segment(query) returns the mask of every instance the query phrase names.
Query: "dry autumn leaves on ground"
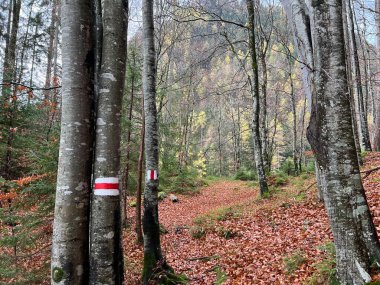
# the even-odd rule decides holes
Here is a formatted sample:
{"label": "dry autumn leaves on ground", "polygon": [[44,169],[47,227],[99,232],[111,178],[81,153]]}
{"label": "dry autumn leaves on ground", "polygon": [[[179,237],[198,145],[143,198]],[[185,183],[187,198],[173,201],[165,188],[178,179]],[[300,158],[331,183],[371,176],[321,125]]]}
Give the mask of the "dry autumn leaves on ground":
{"label": "dry autumn leaves on ground", "polygon": [[380,284],[380,0],[108,0],[3,0],[0,7],[0,284],[37,285],[154,284],[225,285],[351,285]]}

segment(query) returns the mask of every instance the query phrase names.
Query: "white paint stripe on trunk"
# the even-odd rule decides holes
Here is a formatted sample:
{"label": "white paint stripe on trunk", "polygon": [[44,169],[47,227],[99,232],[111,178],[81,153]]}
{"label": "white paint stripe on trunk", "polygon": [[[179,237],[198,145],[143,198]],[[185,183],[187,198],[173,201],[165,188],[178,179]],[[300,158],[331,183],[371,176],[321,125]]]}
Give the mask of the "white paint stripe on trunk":
{"label": "white paint stripe on trunk", "polygon": [[95,189],[94,191],[94,195],[101,196],[118,196],[119,194],[119,190],[117,189]]}
{"label": "white paint stripe on trunk", "polygon": [[107,177],[103,178],[97,178],[95,179],[95,183],[118,183],[119,181],[120,180],[116,177]]}
{"label": "white paint stripe on trunk", "polygon": [[148,170],[146,174],[146,181],[154,181],[158,179],[158,175],[157,170]]}

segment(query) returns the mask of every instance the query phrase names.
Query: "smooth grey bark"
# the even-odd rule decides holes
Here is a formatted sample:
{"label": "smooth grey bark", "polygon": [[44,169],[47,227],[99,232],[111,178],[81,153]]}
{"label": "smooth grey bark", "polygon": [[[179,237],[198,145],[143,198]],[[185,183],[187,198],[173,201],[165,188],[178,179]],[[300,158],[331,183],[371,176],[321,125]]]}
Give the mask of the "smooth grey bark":
{"label": "smooth grey bark", "polygon": [[314,63],[313,62],[313,54],[312,37],[311,32],[312,24],[310,19],[311,15],[311,12],[306,4],[304,0],[280,0],[284,8],[286,13],[289,20],[289,24],[292,30],[294,36],[294,40],[295,46],[297,50],[300,63],[302,77],[305,95],[307,96],[309,107],[312,100],[312,95],[314,91],[313,74]]}
{"label": "smooth grey bark", "polygon": [[260,103],[259,80],[258,65],[256,47],[256,37],[254,28],[255,26],[255,9],[252,0],[246,0],[246,4],[248,15],[248,31],[249,43],[248,47],[251,59],[251,66],[252,76],[249,76],[249,80],[253,101],[253,113],[252,126],[253,140],[255,160],[258,177],[260,188],[260,194],[262,195],[269,191],[267,183],[262,152],[262,146],[260,136]]}
{"label": "smooth grey bark", "polygon": [[158,129],[156,99],[156,57],[154,39],[153,1],[147,0],[142,0],[143,29],[143,84],[144,102],[145,124],[145,153],[146,171],[147,175],[144,192],[144,207],[143,222],[144,244],[143,284],[147,284],[154,276],[154,271],[162,269],[166,264],[163,258],[161,249],[158,210],[158,199],[159,175],[158,171],[159,161]]}
{"label": "smooth grey bark", "polygon": [[354,89],[353,91],[352,68],[352,58],[348,52],[346,52],[350,50],[350,45],[348,24],[347,5],[343,5],[342,10],[343,19],[344,35],[345,40],[346,60],[347,76],[349,92],[350,104],[351,109],[352,123],[355,142],[358,160],[360,165],[364,164],[361,157],[361,148],[359,132],[359,125],[358,127],[359,120],[357,120],[356,111],[357,110]]}
{"label": "smooth grey bark", "polygon": [[[314,56],[312,34],[313,25],[312,16],[312,12],[309,0],[280,0],[286,12],[288,20],[294,36],[294,41],[300,63],[303,85],[303,89],[308,100],[309,110],[311,107],[312,98],[315,97],[314,68]],[[318,183],[318,192],[319,197],[322,201],[324,195],[325,189],[319,187],[325,185],[324,183]],[[316,181],[325,181],[324,173],[323,171],[316,171]],[[315,168],[318,168],[317,163]]]}
{"label": "smooth grey bark", "polygon": [[136,200],[136,225],[135,229],[137,237],[137,243],[142,244],[143,242],[143,238],[141,218],[141,202],[142,190],[143,168],[144,153],[145,143],[145,123],[144,104],[144,100],[142,97],[142,124],[140,132],[140,140],[141,138],[140,145],[138,163],[137,171],[138,173],[137,183]]}
{"label": "smooth grey bark", "polygon": [[[376,91],[376,104],[375,108],[376,106],[375,127],[375,133],[373,146],[374,150],[379,151],[380,151],[380,84],[377,84]],[[376,7],[375,9],[377,13],[376,16],[376,30],[377,34],[376,38],[377,44],[377,74],[376,79],[379,83],[380,81],[380,0],[376,0]]]}
{"label": "smooth grey bark", "polygon": [[90,254],[90,284],[123,284],[123,258],[121,240],[121,218],[119,181],[120,155],[120,124],[122,100],[124,89],[126,62],[126,29],[128,2],[124,0],[102,0],[102,16],[103,38],[100,72],[98,82],[96,129],[94,170],[94,188],[91,203]]}
{"label": "smooth grey bark", "polygon": [[369,258],[374,257],[379,261],[379,243],[368,206],[361,180],[352,127],[352,122],[348,89],[347,75],[343,29],[342,8],[342,0],[313,1],[314,26],[314,44],[315,82],[316,91],[313,99],[311,119],[307,134],[308,139],[316,155],[319,167],[325,172],[326,190],[324,194],[325,206],[328,214],[336,248],[337,268],[337,275],[341,284],[364,284],[370,281],[369,268]]}
{"label": "smooth grey bark", "polygon": [[93,121],[92,115],[93,97],[92,81],[93,77],[92,39],[91,34],[92,25],[89,0],[78,0],[74,1],[62,1],[62,60],[63,66],[62,89],[62,105],[61,134],[54,218],[51,269],[51,284],[67,285],[86,284],[88,279],[89,216],[89,200],[92,165]]}
{"label": "smooth grey bark", "polygon": [[356,91],[358,106],[358,118],[360,125],[360,133],[361,143],[365,151],[371,151],[371,147],[368,128],[368,124],[367,115],[364,108],[364,97],[362,83],[362,79],[359,59],[358,52],[355,30],[354,22],[354,18],[352,10],[352,5],[350,0],[348,0],[343,3],[347,6],[347,10],[348,20],[347,22],[349,31],[350,47],[350,53],[353,59],[352,62],[352,67],[354,76]]}

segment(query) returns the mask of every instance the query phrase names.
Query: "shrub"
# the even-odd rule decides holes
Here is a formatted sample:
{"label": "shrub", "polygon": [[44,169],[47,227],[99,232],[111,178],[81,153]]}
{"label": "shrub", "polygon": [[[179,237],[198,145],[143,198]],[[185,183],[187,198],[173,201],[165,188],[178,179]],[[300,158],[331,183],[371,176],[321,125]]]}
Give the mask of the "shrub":
{"label": "shrub", "polygon": [[206,232],[204,228],[203,227],[195,226],[190,228],[190,234],[193,238],[198,239],[199,239],[206,235]]}
{"label": "shrub", "polygon": [[237,234],[237,233],[233,231],[234,230],[227,228],[221,227],[217,229],[217,234],[221,237],[225,238],[226,239],[230,239],[234,238]]}
{"label": "shrub", "polygon": [[162,200],[167,197],[167,195],[164,191],[160,191],[159,193],[158,191],[158,200]]}
{"label": "shrub", "polygon": [[257,179],[257,175],[254,171],[245,169],[246,168],[240,168],[236,173],[234,176],[234,180],[251,181],[256,181]]}
{"label": "shrub", "polygon": [[173,172],[173,173],[166,172],[164,169],[160,174],[160,187],[164,193],[188,194],[194,194],[198,193],[198,188],[208,185],[207,184],[206,180],[199,176],[197,172],[193,170],[188,169],[186,170],[182,170],[177,173]]}
{"label": "shrub", "polygon": [[289,157],[284,160],[286,161],[283,161],[280,167],[280,170],[288,175],[294,175],[295,173],[294,165],[293,160],[291,157]]}

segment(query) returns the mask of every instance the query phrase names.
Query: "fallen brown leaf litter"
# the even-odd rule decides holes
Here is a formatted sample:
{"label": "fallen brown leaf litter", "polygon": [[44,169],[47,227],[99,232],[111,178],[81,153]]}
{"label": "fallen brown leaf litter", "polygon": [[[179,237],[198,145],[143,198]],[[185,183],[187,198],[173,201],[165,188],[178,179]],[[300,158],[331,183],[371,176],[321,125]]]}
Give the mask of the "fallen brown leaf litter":
{"label": "fallen brown leaf litter", "polygon": [[[326,258],[326,252],[322,246],[328,244],[332,239],[323,205],[317,200],[313,174],[307,177],[291,178],[285,186],[273,187],[271,198],[259,200],[257,187],[241,181],[217,181],[202,189],[195,195],[177,195],[179,201],[173,204],[168,198],[159,203],[160,220],[166,233],[161,236],[163,251],[168,262],[177,273],[185,274],[189,279],[189,284],[216,284],[217,279],[222,284],[306,284],[317,268],[313,266]],[[50,256],[51,224],[53,219],[47,218],[43,228],[35,230],[45,232],[35,243],[24,252],[19,252],[18,268],[19,272],[30,272],[36,269],[46,268],[41,273],[46,279],[41,284],[50,284],[48,268]],[[128,214],[130,225],[124,232],[123,240],[125,259],[125,284],[130,285],[141,284],[140,279],[142,266],[143,248],[135,243],[136,237],[134,231],[134,208],[130,208]],[[376,227],[380,234],[380,171],[373,171],[364,179],[364,184]],[[380,153],[369,153],[365,159],[363,172],[380,166]],[[14,278],[0,280],[2,284],[11,284],[19,280]],[[2,247],[0,251],[12,255],[12,249]],[[292,262],[285,262],[294,259],[296,267],[291,268]],[[3,229],[8,225],[0,224]],[[380,280],[378,274],[375,279]]]}
{"label": "fallen brown leaf litter", "polygon": [[[168,198],[159,203],[160,220],[167,233],[162,235],[162,248],[167,261],[177,273],[185,274],[189,279],[189,284],[216,284],[217,279],[225,284],[306,284],[317,269],[315,265],[326,258],[326,251],[322,248],[333,240],[323,205],[317,199],[315,186],[309,187],[315,181],[311,174],[308,179],[294,178],[284,186],[273,190],[274,194],[268,199],[259,199],[257,187],[250,186],[246,182],[234,181],[219,181],[201,189],[200,193],[193,196],[178,195],[179,203],[172,203]],[[124,232],[124,244],[126,268],[125,284],[139,284],[143,254],[142,247],[135,244],[134,223]],[[380,233],[380,171],[374,171],[366,178],[364,183],[370,206],[378,232]],[[365,160],[365,170],[380,166],[380,153],[368,154]],[[290,273],[286,261],[286,257],[301,257],[300,263]],[[132,222],[134,219],[134,209],[130,209],[128,217]]]}

